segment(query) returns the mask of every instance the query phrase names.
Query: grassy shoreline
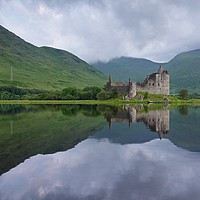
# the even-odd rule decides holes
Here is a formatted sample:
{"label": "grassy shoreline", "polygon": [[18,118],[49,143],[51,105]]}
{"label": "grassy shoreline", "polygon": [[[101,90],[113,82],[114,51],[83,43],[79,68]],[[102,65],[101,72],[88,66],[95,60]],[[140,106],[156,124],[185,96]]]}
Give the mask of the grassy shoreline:
{"label": "grassy shoreline", "polygon": [[[129,100],[131,101],[123,100],[114,99],[110,100],[0,100],[0,104],[82,104],[89,105],[93,104],[104,105],[119,105],[130,104],[134,105],[139,104],[149,104],[148,100],[141,101],[139,100]],[[200,106],[200,99],[195,99],[183,100],[177,99],[175,100],[170,100],[169,102],[163,101],[154,101],[150,104],[164,104],[181,105],[195,105]]]}

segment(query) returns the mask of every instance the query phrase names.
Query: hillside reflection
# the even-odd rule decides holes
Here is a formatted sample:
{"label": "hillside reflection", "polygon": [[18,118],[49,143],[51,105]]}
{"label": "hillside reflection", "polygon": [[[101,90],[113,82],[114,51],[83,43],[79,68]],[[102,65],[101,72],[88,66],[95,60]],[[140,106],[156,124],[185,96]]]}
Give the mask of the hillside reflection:
{"label": "hillside reflection", "polygon": [[0,175],[32,156],[39,154],[49,154],[70,149],[80,142],[86,139],[91,135],[95,134],[97,131],[102,129],[106,124],[105,120],[100,111],[98,111],[97,106],[93,105],[86,106],[82,105],[0,105],[0,161]]}

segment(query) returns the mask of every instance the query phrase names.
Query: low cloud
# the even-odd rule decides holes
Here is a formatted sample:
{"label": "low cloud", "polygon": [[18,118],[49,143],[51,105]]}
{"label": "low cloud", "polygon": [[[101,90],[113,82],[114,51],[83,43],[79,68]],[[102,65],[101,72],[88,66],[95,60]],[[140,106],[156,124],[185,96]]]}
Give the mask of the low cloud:
{"label": "low cloud", "polygon": [[45,0],[30,0],[26,1],[20,0],[0,0],[0,24],[12,31],[27,41],[39,46],[50,46],[67,50],[75,54],[88,62],[93,62],[99,60],[108,60],[111,58],[121,56],[144,57],[156,61],[168,61],[178,53],[189,50],[195,49],[200,47],[200,43],[199,39],[200,29],[199,25],[200,17],[199,13],[200,5],[199,1],[192,0],[188,2],[187,0],[168,1],[160,0],[152,0],[148,1],[142,0],[120,0],[116,1],[112,0],[72,0],[65,1]]}

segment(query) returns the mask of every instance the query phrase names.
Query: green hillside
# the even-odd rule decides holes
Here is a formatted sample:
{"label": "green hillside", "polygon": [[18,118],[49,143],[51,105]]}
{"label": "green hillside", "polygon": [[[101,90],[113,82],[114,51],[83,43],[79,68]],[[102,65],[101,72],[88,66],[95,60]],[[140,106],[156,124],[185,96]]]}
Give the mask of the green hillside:
{"label": "green hillside", "polygon": [[167,70],[169,70],[171,77],[171,86],[172,92],[176,92],[176,93],[182,88],[186,88],[191,92],[196,93],[194,92],[200,93],[200,50],[195,50],[187,52],[186,52],[179,54],[164,66]]}
{"label": "green hillside", "polygon": [[12,85],[25,88],[29,88],[46,89],[50,90],[55,89],[60,89],[71,86],[75,86],[81,88],[88,86],[103,86],[105,83],[105,76],[94,68],[85,62],[74,55],[66,51],[52,48],[48,47],[37,47],[31,44],[26,42],[14,34],[4,28],[5,27],[0,26],[0,86],[5,85]]}
{"label": "green hillside", "polygon": [[146,59],[138,58],[125,57],[121,57],[119,58],[115,58],[106,63],[105,62],[101,62],[93,63],[92,65],[97,69],[101,71],[107,75],[107,76],[110,75],[112,76],[113,80],[128,81],[128,80],[130,77],[132,81],[143,81],[146,77],[146,75],[150,74],[158,69],[158,68],[160,64],[152,62],[152,61]]}
{"label": "green hillside", "polygon": [[[190,93],[200,93],[200,50],[195,50],[183,53],[182,53],[173,58],[172,60],[167,63],[162,63],[163,67],[169,71],[170,75],[171,93],[177,93],[183,88],[187,88]],[[107,75],[111,74],[114,80],[128,81],[129,76],[132,81],[143,81],[146,77],[148,75],[157,71],[158,67],[161,63],[155,63],[145,59],[133,58],[122,57],[120,58],[116,58],[106,63],[100,62],[94,63],[93,66],[97,69],[103,71]]]}

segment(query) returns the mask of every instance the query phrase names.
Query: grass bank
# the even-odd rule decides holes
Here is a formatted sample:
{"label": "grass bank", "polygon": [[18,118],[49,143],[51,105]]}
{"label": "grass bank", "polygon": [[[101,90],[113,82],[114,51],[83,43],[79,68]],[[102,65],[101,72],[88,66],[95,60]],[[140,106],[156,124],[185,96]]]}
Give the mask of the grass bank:
{"label": "grass bank", "polygon": [[0,104],[82,104],[89,105],[93,104],[100,105],[114,105],[133,104],[147,104],[151,103],[156,104],[163,104],[182,105],[195,105],[200,106],[200,99],[193,99],[183,100],[176,98],[171,98],[167,101],[161,100],[150,100],[152,101],[146,100],[129,100],[131,101],[114,99],[108,100],[0,100]]}

